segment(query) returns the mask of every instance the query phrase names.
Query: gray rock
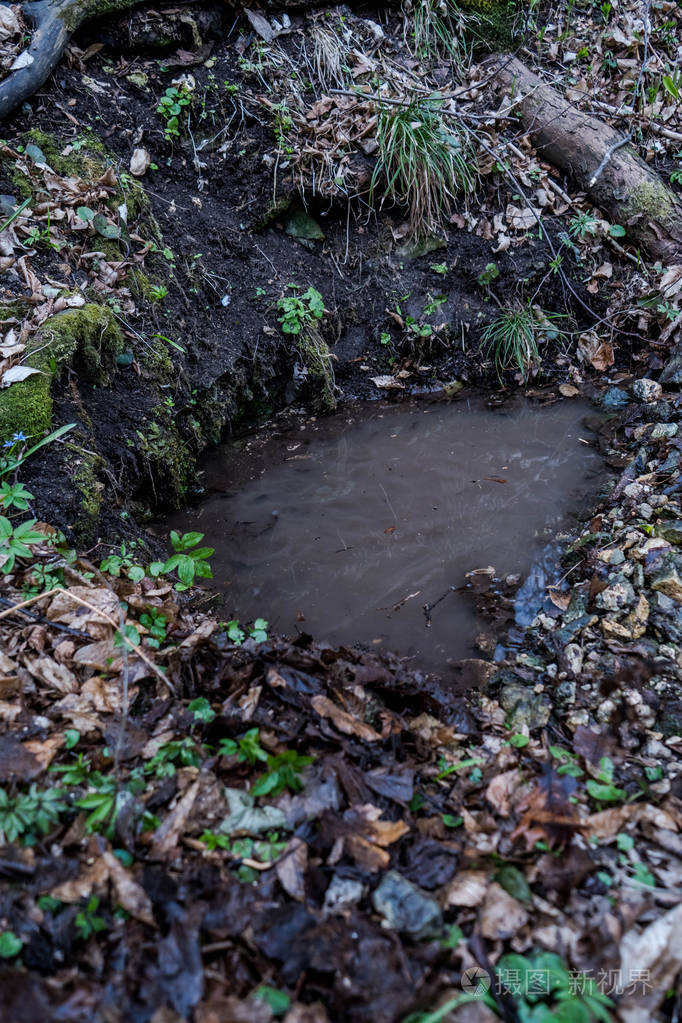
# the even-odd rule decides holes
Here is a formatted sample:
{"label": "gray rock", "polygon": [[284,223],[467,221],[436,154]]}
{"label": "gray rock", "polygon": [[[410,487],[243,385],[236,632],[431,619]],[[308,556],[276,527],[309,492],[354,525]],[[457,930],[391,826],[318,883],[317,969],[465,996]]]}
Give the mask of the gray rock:
{"label": "gray rock", "polygon": [[598,594],[596,601],[597,606],[605,610],[612,611],[616,611],[628,606],[634,602],[635,598],[635,592],[630,582],[622,576],[617,576],[614,580],[608,587]]}
{"label": "gray rock", "polygon": [[638,400],[645,402],[657,402],[662,396],[662,386],[657,382],[648,378],[641,378],[633,383],[633,393]]}
{"label": "gray rock", "polygon": [[394,930],[409,934],[417,939],[434,933],[442,928],[442,915],[438,903],[423,892],[420,888],[409,881],[396,871],[392,870],[385,874],[381,882],[372,895],[372,903],[376,911],[384,918],[386,926]]}
{"label": "gray rock", "polygon": [[651,588],[659,592],[670,598],[677,603],[682,603],[682,576],[680,570],[680,560],[678,556],[674,555],[666,555],[662,560],[661,569],[651,581]]}
{"label": "gray rock", "polygon": [[661,527],[659,531],[661,536],[670,543],[678,545],[682,545],[682,520],[675,520],[677,521],[670,522]]}
{"label": "gray rock", "polygon": [[524,725],[529,731],[536,728],[544,727],[549,720],[550,708],[548,701],[541,693],[535,693],[533,688],[517,683],[506,684],[501,691],[499,699],[500,704],[507,713],[509,727],[514,731],[521,731]]}
{"label": "gray rock", "polygon": [[602,407],[608,410],[618,410],[624,408],[630,404],[630,396],[622,389],[615,387],[611,387],[602,395],[599,400]]}
{"label": "gray rock", "polygon": [[678,429],[678,423],[657,423],[652,430],[651,436],[651,440],[671,439],[677,435]]}
{"label": "gray rock", "polygon": [[335,874],[325,894],[324,905],[324,912],[331,913],[359,902],[364,893],[364,885],[357,880],[341,878]]}
{"label": "gray rock", "polygon": [[677,343],[667,364],[660,375],[660,382],[665,383],[682,384],[682,341]]}
{"label": "gray rock", "polygon": [[571,643],[567,645],[563,652],[563,658],[566,669],[568,671],[576,677],[580,675],[583,665],[584,654],[582,649],[579,645]]}

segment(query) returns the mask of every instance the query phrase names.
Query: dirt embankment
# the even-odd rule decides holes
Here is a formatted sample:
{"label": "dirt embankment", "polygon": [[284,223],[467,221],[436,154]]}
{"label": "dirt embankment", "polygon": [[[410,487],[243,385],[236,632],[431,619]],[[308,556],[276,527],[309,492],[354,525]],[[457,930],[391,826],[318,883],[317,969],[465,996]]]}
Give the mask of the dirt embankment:
{"label": "dirt embankment", "polygon": [[[330,91],[347,83],[364,84],[385,69],[404,90],[417,77],[394,16],[384,29],[343,9],[301,19],[267,45],[245,20],[229,26],[201,8],[162,27],[152,15],[136,14],[133,28],[90,29],[51,85],[4,126],[0,189],[8,212],[27,197],[32,201],[5,233],[4,326],[28,344],[22,360],[42,372],[0,394],[0,421],[4,433],[76,422],[66,447],[45,450],[29,481],[38,494],[39,515],[74,533],[81,543],[130,534],[129,521],[183,500],[195,488],[194,459],[226,429],[264,418],[272,409],[303,401],[327,407],[340,398],[425,389],[454,381],[496,380],[493,364],[481,350],[481,331],[502,305],[527,301],[542,283],[543,311],[565,311],[560,278],[547,272],[551,253],[544,242],[526,236],[529,225],[520,212],[502,212],[499,176],[490,171],[467,203],[460,199],[442,230],[411,239],[407,208],[386,201],[375,211],[366,202],[376,152],[371,105]],[[305,295],[313,287],[325,305],[313,345],[282,329],[282,298]],[[150,59],[150,45],[166,32],[173,44]],[[568,294],[579,325],[587,326],[591,316]],[[163,98],[180,101],[177,114],[159,111]],[[563,204],[545,189],[548,217]],[[554,368],[551,347],[541,353],[548,370]],[[600,310],[603,301],[576,288]]]}

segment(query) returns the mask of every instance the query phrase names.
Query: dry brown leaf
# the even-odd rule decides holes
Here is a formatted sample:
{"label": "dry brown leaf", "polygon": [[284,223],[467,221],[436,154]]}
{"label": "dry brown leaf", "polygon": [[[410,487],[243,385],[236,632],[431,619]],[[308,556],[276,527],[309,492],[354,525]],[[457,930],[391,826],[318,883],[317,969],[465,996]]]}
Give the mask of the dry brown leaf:
{"label": "dry brown leaf", "polygon": [[32,658],[25,656],[25,665],[33,677],[63,694],[69,694],[77,692],[79,688],[79,682],[74,673],[65,665],[59,663],[47,656]]}
{"label": "dry brown leaf", "polygon": [[49,737],[44,740],[28,740],[23,743],[24,748],[34,755],[43,769],[46,769],[50,764],[56,753],[64,745],[64,737],[61,733]]}
{"label": "dry brown leaf", "polygon": [[483,937],[493,940],[512,938],[528,922],[528,913],[520,903],[506,892],[499,883],[493,882],[488,889],[479,917],[479,929]]}
{"label": "dry brown leaf", "polygon": [[389,846],[398,840],[410,830],[408,825],[403,821],[385,821],[377,820],[369,822],[365,829],[365,833],[375,844],[385,848]]}
{"label": "dry brown leaf", "polygon": [[302,902],[305,898],[305,874],[308,862],[308,847],[301,839],[294,837],[278,862],[275,868],[277,876],[284,890],[294,899]]}
{"label": "dry brown leaf", "polygon": [[151,926],[155,925],[151,901],[142,887],[135,881],[130,873],[116,857],[110,851],[105,851],[102,855],[102,859],[109,873],[109,877],[115,889],[116,901],[133,917]]}
{"label": "dry brown leaf", "polygon": [[109,878],[109,869],[104,859],[100,855],[87,870],[77,878],[66,882],[50,890],[50,894],[55,898],[67,903],[75,903],[88,899],[95,892],[102,892]]}
{"label": "dry brown leaf", "polygon": [[520,769],[516,768],[509,771],[501,773],[490,781],[485,794],[487,800],[502,817],[508,817],[511,809],[512,799],[517,792],[522,783],[522,778]]}
{"label": "dry brown leaf", "polygon": [[453,906],[474,907],[479,905],[483,900],[486,894],[489,882],[487,873],[483,871],[460,871],[446,888],[443,898],[443,909]]}
{"label": "dry brown leaf", "polygon": [[361,866],[373,872],[378,870],[387,869],[390,864],[390,854],[359,834],[345,836],[344,841],[345,849],[355,860]]}
{"label": "dry brown leaf", "polygon": [[318,715],[325,718],[329,718],[337,729],[344,734],[357,736],[365,741],[376,741],[381,739],[380,735],[369,725],[352,717],[349,713],[336,705],[328,698],[322,695],[317,695],[311,699],[311,705]]}
{"label": "dry brown leaf", "polygon": [[[620,947],[620,975],[627,986],[625,993],[618,1003],[618,1016],[622,1023],[646,1023],[655,1018],[656,1010],[665,998],[682,966],[682,905],[678,905],[652,923],[640,933],[633,929],[624,934]],[[638,983],[632,983],[634,977],[645,978]]]}
{"label": "dry brown leaf", "polygon": [[200,781],[198,777],[188,788],[175,807],[168,815],[153,836],[152,852],[154,856],[164,857],[174,849],[191,812],[199,791]]}

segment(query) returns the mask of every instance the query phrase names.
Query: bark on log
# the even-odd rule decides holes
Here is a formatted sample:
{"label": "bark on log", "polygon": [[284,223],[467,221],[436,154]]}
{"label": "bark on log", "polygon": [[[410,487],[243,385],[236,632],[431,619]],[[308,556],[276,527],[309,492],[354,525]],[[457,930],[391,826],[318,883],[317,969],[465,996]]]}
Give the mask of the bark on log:
{"label": "bark on log", "polygon": [[12,72],[0,84],[0,120],[4,119],[16,106],[28,99],[42,86],[58,63],[73,33],[80,25],[97,16],[127,9],[135,5],[140,0],[38,0],[22,5],[22,11],[26,19],[34,28],[28,52],[32,60],[30,64]]}
{"label": "bark on log", "polygon": [[567,172],[612,222],[622,225],[633,243],[664,264],[682,261],[682,205],[677,197],[637,153],[626,138],[598,119],[577,109],[517,59],[506,55],[495,58],[496,82],[517,100],[514,106],[542,158]]}

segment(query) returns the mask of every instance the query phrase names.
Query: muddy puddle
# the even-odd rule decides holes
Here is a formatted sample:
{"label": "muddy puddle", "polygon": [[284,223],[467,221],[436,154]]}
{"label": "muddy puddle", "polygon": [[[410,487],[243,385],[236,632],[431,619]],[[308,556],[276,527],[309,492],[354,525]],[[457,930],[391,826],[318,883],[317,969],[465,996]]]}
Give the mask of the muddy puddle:
{"label": "muddy puddle", "polygon": [[[523,401],[491,410],[481,398],[446,403],[395,405],[368,403],[326,418],[295,423],[275,434],[263,432],[220,447],[204,465],[202,482],[208,494],[199,507],[175,516],[170,528],[201,531],[216,552],[212,560],[215,587],[222,593],[224,617],[247,622],[261,615],[269,621],[271,630],[295,635],[297,630],[312,633],[317,640],[395,650],[414,659],[415,666],[447,675],[450,662],[475,654],[474,641],[483,625],[469,592],[462,592],[466,572],[492,564],[500,577],[514,573],[531,582],[546,559],[548,535],[571,522],[598,487],[602,464],[581,421],[590,409],[586,405],[568,401],[546,408]],[[525,587],[524,619],[542,603],[542,586]]]}

